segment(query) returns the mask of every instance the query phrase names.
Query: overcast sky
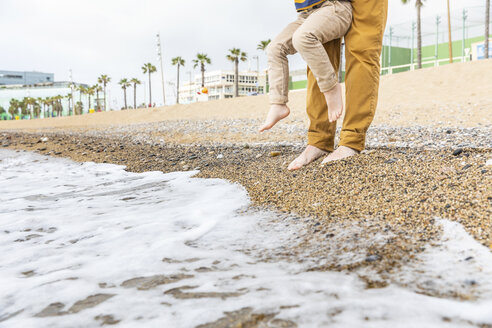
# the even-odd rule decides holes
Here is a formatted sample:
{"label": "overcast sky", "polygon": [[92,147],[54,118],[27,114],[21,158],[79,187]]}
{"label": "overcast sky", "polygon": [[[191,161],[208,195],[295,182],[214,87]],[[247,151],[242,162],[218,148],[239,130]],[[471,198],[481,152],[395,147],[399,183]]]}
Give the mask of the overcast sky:
{"label": "overcast sky", "polygon": [[[163,48],[166,81],[175,81],[175,68],[170,65],[171,57],[182,56],[186,61],[182,77],[188,79],[187,71],[192,69],[191,59],[199,52],[207,53],[214,63],[207,70],[230,69],[232,64],[225,59],[228,49],[237,47],[248,53],[249,57],[260,54],[261,68],[265,68],[265,56],[255,49],[259,41],[273,37],[296,16],[292,0],[91,0],[0,0],[0,70],[32,70],[55,73],[55,80],[68,80],[71,67],[75,82],[94,84],[99,75],[106,74],[112,77],[112,97],[119,99],[120,88],[115,84],[123,77],[145,79],[141,71],[142,64],[148,62],[157,63],[155,34],[160,31]],[[416,16],[413,4],[403,6],[400,0],[390,0],[388,25],[411,21]],[[428,0],[422,14],[429,17],[440,13],[445,14],[445,0]],[[483,5],[486,0],[451,0],[452,8],[457,15],[461,7]],[[160,76],[156,73],[153,79],[153,91],[156,96],[160,90]],[[301,59],[297,57],[292,60],[292,68],[304,68]],[[168,98],[174,97],[171,87],[167,86]],[[251,68],[256,70],[256,62],[251,61]],[[248,69],[248,63],[243,63],[241,69]],[[155,102],[162,103],[161,96]]]}

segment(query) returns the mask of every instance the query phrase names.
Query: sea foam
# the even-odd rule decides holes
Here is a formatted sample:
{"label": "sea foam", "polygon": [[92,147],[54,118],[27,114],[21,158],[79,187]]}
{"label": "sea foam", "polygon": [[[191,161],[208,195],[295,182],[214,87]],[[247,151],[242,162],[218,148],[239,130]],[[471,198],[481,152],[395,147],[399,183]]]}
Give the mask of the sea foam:
{"label": "sea foam", "polygon": [[[381,289],[368,290],[356,275],[336,272],[308,272],[305,263],[278,259],[262,260],[256,253],[289,245],[295,238],[297,226],[277,224],[278,215],[271,211],[248,211],[249,199],[244,187],[221,180],[191,178],[197,172],[180,172],[165,174],[158,172],[132,173],[117,165],[74,162],[30,153],[0,150],[0,303],[0,327],[97,327],[102,317],[111,315],[119,327],[193,327],[218,320],[224,313],[249,308],[258,313],[275,314],[277,318],[294,322],[300,327],[467,327],[474,324],[492,324],[492,253],[467,234],[459,224],[443,220],[443,237],[439,244],[429,248],[417,262],[397,276],[400,282]],[[437,289],[441,285],[474,284],[479,299],[469,301],[431,297],[401,286],[423,284],[433,280]],[[100,304],[77,310],[77,303],[95,295],[106,295]],[[149,286],[134,284],[136,277],[175,277]],[[56,309],[54,317],[43,311],[51,304]]]}

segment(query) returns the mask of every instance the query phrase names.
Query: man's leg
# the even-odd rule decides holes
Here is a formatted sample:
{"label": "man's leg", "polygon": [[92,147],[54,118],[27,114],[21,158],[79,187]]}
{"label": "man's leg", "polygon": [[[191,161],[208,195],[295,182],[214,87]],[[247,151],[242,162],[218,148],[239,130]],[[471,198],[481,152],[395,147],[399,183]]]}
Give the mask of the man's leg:
{"label": "man's leg", "polygon": [[350,156],[363,150],[365,146],[366,133],[374,117],[377,105],[380,74],[380,59],[383,37],[387,18],[388,0],[353,0],[353,25],[345,37],[346,47],[346,112],[340,137],[339,148],[327,158],[327,161],[340,159]]}
{"label": "man's leg", "polygon": [[[328,110],[325,97],[319,88],[316,79],[308,66],[307,73],[308,78],[306,108],[310,123],[308,133],[308,145],[304,152],[289,165],[289,170],[297,170],[304,166],[309,164],[329,152],[333,151],[334,145],[334,140],[336,128],[336,122],[330,123],[328,117]],[[331,62],[335,71],[338,72],[340,64],[340,59],[341,39],[337,39],[323,45],[328,54]]]}
{"label": "man's leg", "polygon": [[382,47],[383,36],[387,18],[388,0],[353,0],[353,25],[345,37],[346,49],[346,112],[343,124],[338,148],[325,159],[323,163],[348,157],[358,153],[364,149],[366,133],[374,117],[377,105],[380,73],[380,58]]}

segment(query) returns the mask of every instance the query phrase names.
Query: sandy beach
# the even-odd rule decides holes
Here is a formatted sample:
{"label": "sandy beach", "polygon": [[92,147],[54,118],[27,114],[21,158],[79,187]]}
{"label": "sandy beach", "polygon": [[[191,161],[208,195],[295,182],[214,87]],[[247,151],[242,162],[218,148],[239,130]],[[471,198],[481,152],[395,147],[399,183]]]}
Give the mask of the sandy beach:
{"label": "sandy beach", "polygon": [[[318,162],[297,172],[287,172],[286,167],[306,145],[307,119],[304,109],[305,91],[292,92],[290,98],[291,116],[277,125],[272,131],[262,134],[256,132],[267,111],[267,96],[261,96],[159,108],[121,111],[51,119],[0,122],[0,145],[5,149],[24,150],[55,157],[66,157],[78,162],[111,163],[125,165],[130,172],[167,172],[199,170],[198,178],[221,178],[245,187],[252,202],[252,210],[269,209],[284,217],[291,215],[304,218],[303,232],[295,244],[261,255],[266,263],[273,258],[289,261],[313,261],[307,272],[355,272],[365,283],[367,288],[381,288],[393,284],[411,289],[422,295],[459,300],[475,300],[481,293],[473,286],[459,288],[425,284],[402,279],[398,273],[401,267],[410,267],[423,252],[439,243],[443,230],[439,220],[444,219],[459,223],[480,244],[492,250],[492,99],[492,78],[483,72],[492,72],[492,60],[463,63],[382,77],[378,110],[368,136],[366,150],[352,158],[320,167]],[[211,324],[210,327],[229,327],[247,322],[253,327],[261,327],[261,315],[246,311],[228,325]],[[355,261],[345,261],[347,251],[359,255]],[[385,243],[373,242],[380,235],[388,237]],[[353,231],[356,226],[357,234],[343,234],[344,229]],[[324,258],[322,263],[314,260]]]}
{"label": "sandy beach", "polygon": [[[491,125],[489,117],[492,104],[490,93],[492,82],[485,72],[492,70],[492,60],[487,60],[445,66],[385,76],[381,78],[379,101],[373,126],[388,125],[395,127],[424,126],[444,127],[476,127]],[[0,130],[23,130],[94,129],[117,125],[124,125],[185,120],[202,122],[207,121],[250,120],[261,122],[268,110],[268,96],[257,96],[166,107],[101,113],[72,117],[53,118],[46,120],[0,121]],[[304,127],[308,124],[305,112],[306,91],[301,90],[289,93],[291,115],[282,123],[290,125],[299,125]],[[270,141],[280,133],[278,129],[257,140]],[[216,141],[222,139],[213,132],[222,128],[220,125],[212,128],[210,139],[214,136]],[[179,135],[173,136],[178,138],[173,142],[180,142]],[[246,135],[243,140],[249,140],[250,136]]]}

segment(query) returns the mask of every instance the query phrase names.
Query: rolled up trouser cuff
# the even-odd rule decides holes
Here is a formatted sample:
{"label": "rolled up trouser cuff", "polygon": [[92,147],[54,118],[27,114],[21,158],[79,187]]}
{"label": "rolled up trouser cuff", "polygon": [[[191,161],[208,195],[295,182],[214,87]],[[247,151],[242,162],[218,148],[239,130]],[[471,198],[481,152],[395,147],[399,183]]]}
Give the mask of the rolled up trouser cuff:
{"label": "rolled up trouser cuff", "polygon": [[324,93],[329,91],[333,89],[338,84],[338,80],[336,77],[335,79],[328,81],[324,83],[320,84],[318,80],[318,85],[320,89],[321,92]]}
{"label": "rolled up trouser cuff", "polygon": [[320,149],[328,152],[332,152],[334,149],[334,140],[332,137],[330,141],[330,139],[327,139],[326,135],[318,133],[319,132],[309,131],[308,134],[308,145],[310,145]]}
{"label": "rolled up trouser cuff", "polygon": [[270,96],[269,98],[269,102],[271,105],[276,104],[280,105],[284,105],[288,103],[288,97],[278,96]]}
{"label": "rolled up trouser cuff", "polygon": [[361,151],[365,149],[365,145],[366,133],[349,131],[344,131],[342,130],[340,134],[340,139],[339,146],[345,146],[353,149],[360,152]]}

